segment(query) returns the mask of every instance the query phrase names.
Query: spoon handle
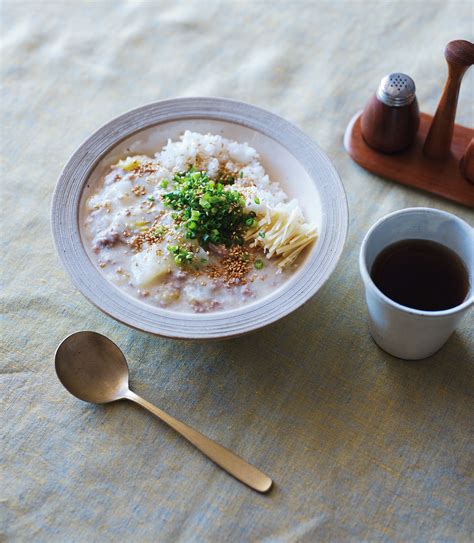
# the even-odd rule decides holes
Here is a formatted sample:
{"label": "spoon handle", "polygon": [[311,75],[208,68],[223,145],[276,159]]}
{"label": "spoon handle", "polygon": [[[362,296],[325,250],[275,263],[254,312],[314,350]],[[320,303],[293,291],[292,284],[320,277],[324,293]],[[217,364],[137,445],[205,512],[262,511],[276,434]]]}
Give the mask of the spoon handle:
{"label": "spoon handle", "polygon": [[131,391],[128,391],[125,398],[138,404],[156,416],[175,430],[196,447],[210,459],[234,477],[258,492],[264,493],[269,491],[272,485],[272,480],[262,472],[229,450],[180,421],[161,410]]}

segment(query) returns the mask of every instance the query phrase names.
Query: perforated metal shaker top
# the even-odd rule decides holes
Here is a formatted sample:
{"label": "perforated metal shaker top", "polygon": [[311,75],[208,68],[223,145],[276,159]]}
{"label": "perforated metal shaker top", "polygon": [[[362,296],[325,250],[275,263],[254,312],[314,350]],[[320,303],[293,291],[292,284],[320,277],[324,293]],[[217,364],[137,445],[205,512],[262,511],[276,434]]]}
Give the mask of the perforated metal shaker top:
{"label": "perforated metal shaker top", "polygon": [[398,107],[404,106],[412,103],[415,98],[415,83],[408,75],[401,73],[391,73],[382,79],[376,94],[378,99],[387,105]]}

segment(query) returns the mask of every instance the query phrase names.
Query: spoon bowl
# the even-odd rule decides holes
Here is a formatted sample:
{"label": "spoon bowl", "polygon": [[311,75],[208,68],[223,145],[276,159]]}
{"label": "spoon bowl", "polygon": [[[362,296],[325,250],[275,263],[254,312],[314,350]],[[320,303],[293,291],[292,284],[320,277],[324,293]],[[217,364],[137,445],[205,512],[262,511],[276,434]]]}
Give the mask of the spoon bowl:
{"label": "spoon bowl", "polygon": [[264,493],[269,491],[272,485],[272,480],[259,470],[229,450],[148,402],[129,389],[129,371],[125,357],[119,347],[108,338],[95,332],[84,331],[74,333],[63,340],[55,353],[55,365],[57,376],[66,389],[77,398],[84,401],[99,404],[109,403],[118,400],[126,399],[140,405],[175,430],[218,465],[234,477],[255,490]]}
{"label": "spoon bowl", "polygon": [[55,365],[57,376],[66,389],[77,398],[84,401],[98,404],[102,404],[125,398],[126,394],[129,389],[129,371],[125,357],[117,345],[105,336],[92,331],[81,331],[68,336],[59,346],[55,355]]}

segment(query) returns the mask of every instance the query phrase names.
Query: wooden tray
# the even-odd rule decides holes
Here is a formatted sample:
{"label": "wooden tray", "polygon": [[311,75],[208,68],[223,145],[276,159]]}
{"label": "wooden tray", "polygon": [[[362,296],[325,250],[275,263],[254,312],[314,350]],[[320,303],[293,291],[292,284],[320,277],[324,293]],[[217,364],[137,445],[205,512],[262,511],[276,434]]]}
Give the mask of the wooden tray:
{"label": "wooden tray", "polygon": [[424,155],[422,148],[432,121],[432,116],[420,112],[420,124],[415,143],[407,150],[394,154],[385,154],[377,152],[366,144],[362,137],[360,125],[362,110],[351,119],[344,136],[344,146],[353,160],[367,170],[382,177],[429,192],[464,205],[474,208],[474,186],[461,173],[459,167],[460,161],[474,135],[474,130],[460,125],[455,125],[451,148],[451,154],[446,160],[435,160]]}

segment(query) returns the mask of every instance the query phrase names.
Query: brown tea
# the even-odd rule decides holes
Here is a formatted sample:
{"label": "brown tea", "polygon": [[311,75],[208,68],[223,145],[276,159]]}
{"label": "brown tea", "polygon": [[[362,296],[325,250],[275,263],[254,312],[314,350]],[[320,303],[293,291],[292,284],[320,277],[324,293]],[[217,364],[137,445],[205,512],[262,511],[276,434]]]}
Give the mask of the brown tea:
{"label": "brown tea", "polygon": [[399,304],[416,309],[430,311],[446,310],[462,303],[465,299],[469,289],[469,276],[463,261],[455,252],[443,245],[433,241],[416,239],[408,239],[391,244],[378,254],[371,268],[371,278],[382,293]]}

